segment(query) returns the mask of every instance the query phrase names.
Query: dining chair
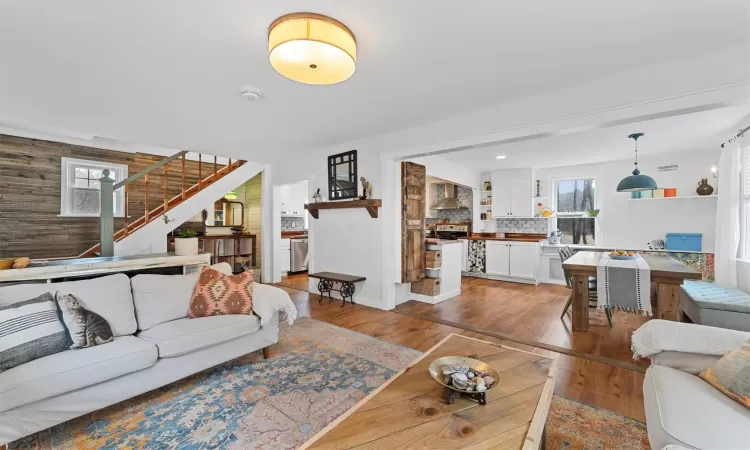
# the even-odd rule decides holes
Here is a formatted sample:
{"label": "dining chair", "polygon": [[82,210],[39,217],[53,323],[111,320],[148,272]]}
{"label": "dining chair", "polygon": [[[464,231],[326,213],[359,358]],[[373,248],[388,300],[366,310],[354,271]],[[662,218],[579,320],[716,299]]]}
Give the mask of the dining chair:
{"label": "dining chair", "polygon": [[[596,308],[598,304],[598,299],[596,277],[589,277],[589,308]],[[571,292],[561,315],[562,320],[565,316],[572,303],[573,298],[572,289],[572,277],[568,269],[563,268],[566,285]],[[571,257],[574,253],[570,247],[566,246],[559,249],[559,255],[562,263]],[[613,328],[611,309],[605,308],[605,312],[610,328]]]}

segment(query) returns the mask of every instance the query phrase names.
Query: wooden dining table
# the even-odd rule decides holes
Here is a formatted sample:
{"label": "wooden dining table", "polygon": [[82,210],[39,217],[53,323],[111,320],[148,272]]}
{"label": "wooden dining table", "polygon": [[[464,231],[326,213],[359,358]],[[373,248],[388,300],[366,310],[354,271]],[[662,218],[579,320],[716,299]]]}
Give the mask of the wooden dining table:
{"label": "wooden dining table", "polygon": [[[652,290],[651,300],[654,318],[676,321],[681,321],[680,294],[680,286],[684,280],[699,280],[703,278],[701,273],[666,255],[655,253],[643,253],[642,257],[650,267]],[[571,278],[573,294],[572,311],[572,326],[575,331],[588,331],[589,325],[589,277],[596,276],[599,262],[605,253],[598,251],[579,251],[562,264],[563,268],[569,271]]]}

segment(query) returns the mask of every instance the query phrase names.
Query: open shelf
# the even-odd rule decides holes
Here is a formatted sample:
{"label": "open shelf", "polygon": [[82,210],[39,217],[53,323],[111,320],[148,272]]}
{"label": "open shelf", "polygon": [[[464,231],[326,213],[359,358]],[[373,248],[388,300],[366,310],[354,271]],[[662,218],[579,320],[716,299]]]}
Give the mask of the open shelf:
{"label": "open shelf", "polygon": [[319,210],[326,209],[343,209],[362,208],[366,209],[372,218],[378,218],[378,208],[382,206],[382,200],[378,199],[370,199],[366,200],[339,201],[331,202],[323,202],[306,204],[305,207],[313,218],[318,219],[319,215]]}
{"label": "open shelf", "polygon": [[667,200],[690,199],[710,199],[712,198],[717,199],[719,195],[711,195],[701,196],[695,195],[697,196],[688,196],[668,197],[646,198],[629,198],[628,201],[640,201],[661,200]]}

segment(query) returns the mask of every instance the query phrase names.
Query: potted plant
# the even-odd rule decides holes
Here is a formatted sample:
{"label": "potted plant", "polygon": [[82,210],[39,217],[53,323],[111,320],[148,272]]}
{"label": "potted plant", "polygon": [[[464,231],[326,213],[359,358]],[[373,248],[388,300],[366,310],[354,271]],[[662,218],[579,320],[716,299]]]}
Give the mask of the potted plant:
{"label": "potted plant", "polygon": [[190,229],[178,231],[175,241],[175,255],[180,256],[198,255],[198,244],[197,231]]}
{"label": "potted plant", "polygon": [[551,231],[548,237],[548,242],[551,244],[560,244],[562,239],[563,234],[561,230],[557,229]]}

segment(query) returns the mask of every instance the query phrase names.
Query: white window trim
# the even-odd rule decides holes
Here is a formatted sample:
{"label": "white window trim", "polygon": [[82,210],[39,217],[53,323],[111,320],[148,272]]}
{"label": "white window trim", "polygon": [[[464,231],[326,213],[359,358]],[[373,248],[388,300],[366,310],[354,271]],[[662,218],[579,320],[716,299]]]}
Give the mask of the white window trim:
{"label": "white window trim", "polygon": [[750,233],[750,225],[746,219],[750,213],[750,188],[747,187],[750,182],[750,172],[748,164],[750,164],[750,145],[741,149],[741,163],[740,167],[741,173],[741,188],[742,194],[740,198],[739,212],[740,220],[740,256],[738,259],[744,261],[750,261],[750,236],[747,234]]}
{"label": "white window trim", "polygon": [[[557,219],[560,218],[589,218],[585,216],[573,216],[567,217],[566,215],[558,216],[557,213],[558,208],[557,201],[558,194],[557,191],[557,186],[559,182],[590,179],[594,181],[595,184],[598,188],[598,177],[594,176],[574,176],[576,177],[557,178],[551,180],[552,182],[548,192],[549,196],[552,200],[550,203],[551,204],[556,216],[554,219],[548,219],[548,235],[552,230],[559,229]],[[599,221],[593,218],[595,225],[595,230],[598,243],[588,245],[586,246],[592,247],[601,246],[600,242],[602,241],[602,233],[599,225]],[[594,193],[594,201],[595,209],[601,209],[600,202],[600,197],[598,193],[598,189],[596,189]],[[575,244],[579,245],[583,246],[583,244]]]}
{"label": "white window trim", "polygon": [[[63,157],[61,160],[61,180],[60,203],[60,213],[57,217],[99,217],[99,214],[90,214],[72,213],[70,206],[70,200],[71,188],[68,182],[72,172],[77,165],[82,165],[99,169],[107,169],[118,172],[124,181],[128,176],[128,165]],[[124,189],[120,189],[114,192],[117,197],[117,210],[113,216],[120,218],[124,217]]]}

